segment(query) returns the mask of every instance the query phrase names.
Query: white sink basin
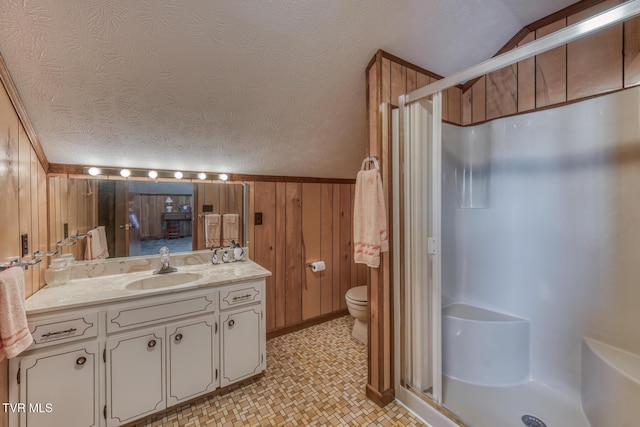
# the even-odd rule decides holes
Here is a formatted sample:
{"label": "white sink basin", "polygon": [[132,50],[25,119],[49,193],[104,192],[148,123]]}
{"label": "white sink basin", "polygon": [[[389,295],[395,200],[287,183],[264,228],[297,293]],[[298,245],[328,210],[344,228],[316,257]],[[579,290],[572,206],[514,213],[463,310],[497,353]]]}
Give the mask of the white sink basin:
{"label": "white sink basin", "polygon": [[156,275],[150,277],[133,281],[126,285],[126,289],[133,290],[145,290],[162,288],[180,285],[198,280],[202,277],[202,275],[193,273],[166,273],[168,274]]}

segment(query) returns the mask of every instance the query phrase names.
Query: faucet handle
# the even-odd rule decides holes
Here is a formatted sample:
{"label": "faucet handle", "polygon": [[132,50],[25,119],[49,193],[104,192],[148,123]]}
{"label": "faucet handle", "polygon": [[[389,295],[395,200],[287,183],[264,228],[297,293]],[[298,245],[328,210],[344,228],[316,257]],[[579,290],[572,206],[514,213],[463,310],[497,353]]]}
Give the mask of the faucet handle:
{"label": "faucet handle", "polygon": [[170,250],[169,249],[167,246],[164,246],[160,248],[160,255],[169,255]]}

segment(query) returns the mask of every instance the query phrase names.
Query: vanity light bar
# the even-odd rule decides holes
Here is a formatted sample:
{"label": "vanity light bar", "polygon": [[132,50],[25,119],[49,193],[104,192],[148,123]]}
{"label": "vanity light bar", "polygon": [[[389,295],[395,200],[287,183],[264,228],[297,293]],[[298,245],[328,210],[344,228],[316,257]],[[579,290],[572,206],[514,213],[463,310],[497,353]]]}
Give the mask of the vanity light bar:
{"label": "vanity light bar", "polygon": [[230,176],[224,173],[221,174],[198,172],[164,171],[132,169],[103,168],[91,167],[84,167],[83,172],[92,176],[106,175],[109,176],[121,176],[125,178],[146,178],[154,180],[161,178],[195,180],[204,180],[208,179],[225,181],[229,180]]}

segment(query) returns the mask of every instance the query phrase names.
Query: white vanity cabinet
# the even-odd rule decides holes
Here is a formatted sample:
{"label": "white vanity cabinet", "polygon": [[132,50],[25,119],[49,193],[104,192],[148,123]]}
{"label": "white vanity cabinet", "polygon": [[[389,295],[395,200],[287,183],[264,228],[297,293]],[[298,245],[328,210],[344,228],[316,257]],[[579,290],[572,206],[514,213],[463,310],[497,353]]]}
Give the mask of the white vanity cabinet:
{"label": "white vanity cabinet", "polygon": [[199,318],[182,322],[166,328],[167,346],[167,406],[171,406],[217,389],[219,372],[218,365],[218,319],[204,318]]}
{"label": "white vanity cabinet", "polygon": [[98,331],[98,317],[95,312],[75,310],[61,314],[35,316],[29,319],[29,325],[34,341],[27,352],[20,356],[9,360],[9,381],[10,403],[15,406],[9,412],[9,426],[51,427],[62,426],[102,426],[100,380],[101,356],[100,345],[97,339]]}
{"label": "white vanity cabinet", "polygon": [[107,397],[106,404],[107,426],[118,426],[166,408],[165,387],[165,373],[164,328],[160,328],[141,332],[131,333],[106,340],[106,389]]}
{"label": "white vanity cabinet", "polygon": [[99,371],[100,355],[98,343],[96,341],[83,344],[73,344],[57,350],[42,351],[19,359],[14,365],[16,383],[19,381],[19,402],[26,404],[25,408],[17,413],[19,421],[14,417],[13,422],[18,422],[20,426],[39,427],[68,426],[99,426],[101,417],[99,409]]}
{"label": "white vanity cabinet", "polygon": [[266,368],[266,333],[264,319],[264,278],[216,286],[207,286],[160,294],[147,293],[120,301],[98,304],[89,308],[61,310],[27,317],[35,342],[27,351],[10,361],[9,391],[11,404],[25,403],[25,409],[10,413],[9,427],[110,427],[123,425],[261,373]]}
{"label": "white vanity cabinet", "polygon": [[118,426],[162,410],[170,406],[216,389],[217,383],[215,376],[218,346],[215,339],[218,319],[218,291],[206,289],[186,293],[133,301],[111,307],[106,314],[107,327],[106,354],[106,404],[107,426]]}
{"label": "white vanity cabinet", "polygon": [[220,386],[224,387],[255,375],[263,371],[266,366],[266,329],[264,321],[264,281],[239,286],[220,289],[220,306],[221,310],[220,319],[221,331],[220,338],[221,372]]}

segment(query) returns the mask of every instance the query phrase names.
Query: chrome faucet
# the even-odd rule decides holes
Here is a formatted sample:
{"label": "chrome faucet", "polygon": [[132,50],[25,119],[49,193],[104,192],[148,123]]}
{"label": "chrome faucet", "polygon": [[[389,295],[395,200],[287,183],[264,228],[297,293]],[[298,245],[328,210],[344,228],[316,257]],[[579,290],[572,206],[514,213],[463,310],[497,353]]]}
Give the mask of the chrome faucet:
{"label": "chrome faucet", "polygon": [[153,274],[165,274],[177,271],[177,268],[170,266],[169,248],[165,246],[160,249],[161,261],[161,267],[153,272]]}

